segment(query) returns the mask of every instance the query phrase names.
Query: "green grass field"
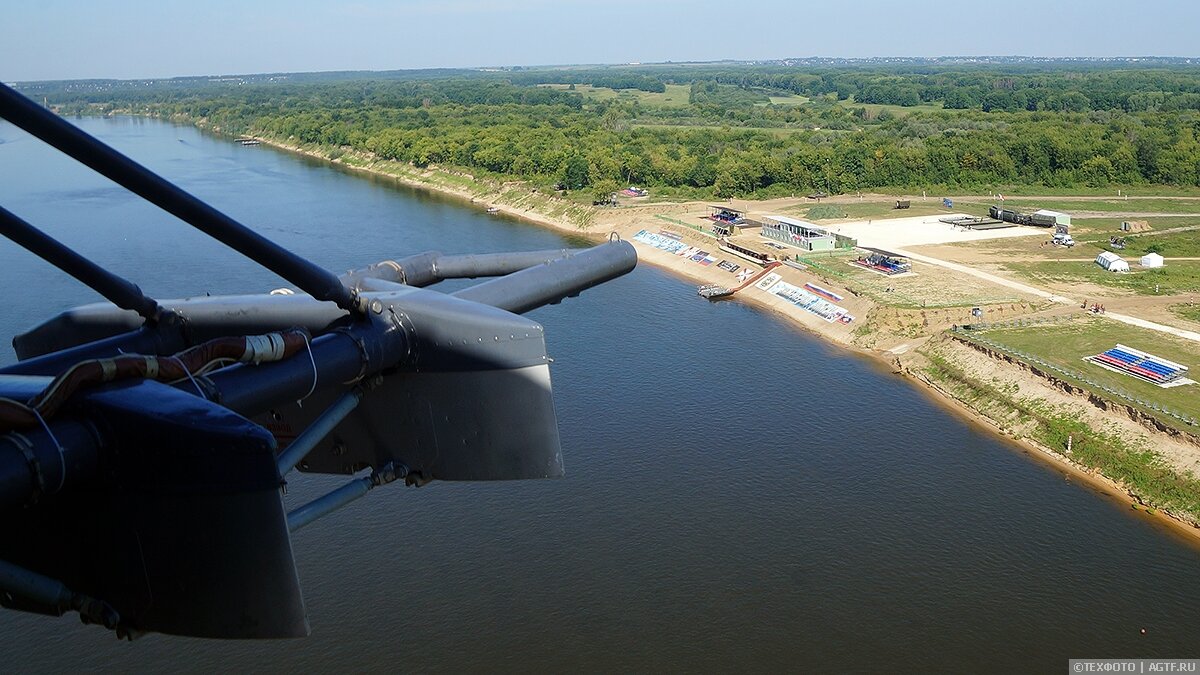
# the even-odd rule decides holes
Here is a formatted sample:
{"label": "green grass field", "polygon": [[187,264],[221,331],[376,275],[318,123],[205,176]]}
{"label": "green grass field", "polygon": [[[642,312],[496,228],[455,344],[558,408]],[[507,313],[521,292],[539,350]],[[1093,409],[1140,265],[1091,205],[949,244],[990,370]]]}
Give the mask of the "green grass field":
{"label": "green grass field", "polygon": [[1024,210],[1049,209],[1070,213],[1074,211],[1082,211],[1140,213],[1200,214],[1200,200],[1192,199],[1181,199],[1159,198],[1125,200],[1114,197],[1110,199],[1066,200],[1056,200],[1052,198],[1030,199],[1015,197],[1005,197],[1004,206]]}
{"label": "green grass field", "polygon": [[855,103],[853,96],[839,103],[842,107],[851,109],[858,108],[864,108],[873,114],[877,114],[885,109],[897,117],[905,116],[917,112],[924,112],[939,111],[943,109],[941,102],[931,103],[926,103],[915,106],[904,106],[884,104],[873,104]]}
{"label": "green grass field", "polygon": [[[1082,360],[1111,348],[1120,343],[1187,366],[1198,375],[1200,367],[1200,344],[1173,336],[1097,317],[1085,317],[1067,323],[1019,328],[994,329],[981,332],[983,336],[1003,346],[1032,355],[1105,386],[1122,391],[1138,399],[1165,407],[1185,416],[1200,419],[1200,383],[1165,389],[1121,373],[1114,372]],[[1170,418],[1162,420],[1197,434],[1200,430]],[[1067,378],[1090,389],[1095,389],[1078,378]]]}
{"label": "green grass field", "polygon": [[[1158,234],[1151,232],[1126,236],[1126,247],[1121,253],[1126,256],[1140,256],[1153,250],[1166,257],[1200,257],[1200,230]],[[1107,244],[1107,237],[1099,243]]]}
{"label": "green grass field", "polygon": [[795,94],[789,94],[785,95],[769,95],[770,104],[775,105],[795,106],[800,105],[804,105],[811,100],[807,97]]}
{"label": "green grass field", "polygon": [[[668,108],[674,108],[685,107],[689,105],[690,85],[682,85],[668,84],[664,93],[658,93],[631,89],[615,90],[604,87],[594,87],[590,85],[578,84],[575,91],[583,96],[585,100],[602,101],[615,99],[636,100],[644,106]],[[562,90],[568,90],[570,85],[550,84],[544,84],[540,86]]]}
{"label": "green grass field", "polygon": [[1200,322],[1200,305],[1184,303],[1173,305],[1169,308],[1172,312],[1181,317],[1193,321]]}
{"label": "green grass field", "polygon": [[1067,284],[1085,282],[1142,295],[1168,295],[1200,292],[1200,261],[1174,261],[1159,269],[1142,269],[1133,263],[1130,273],[1114,273],[1106,271],[1092,261],[1039,261],[1035,262],[1004,262],[1003,267],[1036,283],[1054,283]]}
{"label": "green grass field", "polygon": [[[666,92],[660,93],[629,89],[620,90],[583,84],[576,84],[574,90],[589,101],[605,101],[614,99],[635,100],[645,107],[672,108],[680,108],[689,105],[691,86],[686,84],[666,84]],[[769,102],[765,101],[754,105],[800,106],[809,103],[810,99],[804,96],[756,89],[756,91],[768,96]],[[543,84],[539,86],[567,91],[571,85],[559,84]]]}
{"label": "green grass field", "polygon": [[[918,274],[900,277],[888,276],[848,263],[863,254],[857,250],[834,251],[811,253],[800,252],[791,254],[798,257],[798,261],[810,267],[817,276],[869,298],[880,305],[905,309],[930,309],[965,308],[1005,303],[1017,303],[1021,300],[1003,287],[990,285],[984,288],[970,282],[971,278],[962,273],[938,269],[936,274]],[[969,318],[964,311],[964,321]]]}
{"label": "green grass field", "polygon": [[1087,218],[1072,218],[1071,231],[1077,241],[1087,237],[1080,237],[1091,233],[1101,233],[1105,235],[1129,235],[1120,230],[1121,222],[1128,220],[1147,220],[1155,230],[1191,225],[1200,224],[1200,218],[1183,216],[1179,217],[1146,219],[1140,218],[1115,217]]}
{"label": "green grass field", "polygon": [[[839,208],[847,219],[861,220],[872,219],[884,220],[890,217],[900,217],[942,215],[962,213],[976,215],[988,215],[988,209],[968,208],[960,209],[956,203],[954,209],[943,208],[941,199],[929,198],[929,202],[922,202],[919,198],[906,209],[895,209],[895,202],[864,202],[828,203],[829,207]],[[814,201],[782,209],[783,214],[795,214],[804,219],[820,221],[820,217],[809,217],[809,210],[827,203],[818,204]]]}
{"label": "green grass field", "polygon": [[1006,199],[1032,199],[1031,195],[1039,198],[1052,196],[1069,197],[1093,197],[1097,200],[1119,200],[1123,202],[1125,194],[1130,197],[1129,203],[1133,203],[1136,197],[1200,197],[1200,187],[1161,185],[1142,185],[1132,186],[1115,184],[1101,187],[1075,186],[1071,187],[1055,187],[1039,185],[1023,185],[1005,184],[990,187],[989,192],[998,192],[1006,196]]}
{"label": "green grass field", "polygon": [[693,130],[702,129],[758,132],[778,137],[786,136],[810,130],[806,128],[792,127],[733,127],[720,125],[702,124],[674,124],[652,123],[632,123],[632,127],[651,129],[680,129]]}

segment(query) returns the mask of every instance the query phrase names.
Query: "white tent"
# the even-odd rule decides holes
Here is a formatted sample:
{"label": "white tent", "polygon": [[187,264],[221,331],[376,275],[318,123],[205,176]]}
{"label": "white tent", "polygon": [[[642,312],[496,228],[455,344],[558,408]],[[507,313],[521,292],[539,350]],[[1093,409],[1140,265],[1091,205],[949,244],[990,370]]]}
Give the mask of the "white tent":
{"label": "white tent", "polygon": [[1164,258],[1156,252],[1149,252],[1140,259],[1141,266],[1145,268],[1159,268],[1164,266]]}
{"label": "white tent", "polygon": [[1097,256],[1095,262],[1103,268],[1111,272],[1128,272],[1129,268],[1128,263],[1114,252],[1104,251]]}

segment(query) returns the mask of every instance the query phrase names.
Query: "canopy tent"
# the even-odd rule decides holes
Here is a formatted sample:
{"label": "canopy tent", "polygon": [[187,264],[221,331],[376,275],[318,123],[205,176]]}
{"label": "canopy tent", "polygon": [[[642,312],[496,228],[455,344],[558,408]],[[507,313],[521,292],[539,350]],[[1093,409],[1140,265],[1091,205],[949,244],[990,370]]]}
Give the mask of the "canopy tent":
{"label": "canopy tent", "polygon": [[1128,272],[1129,268],[1128,263],[1119,256],[1114,253],[1107,251],[1103,251],[1097,257],[1095,262],[1103,268],[1112,272]]}

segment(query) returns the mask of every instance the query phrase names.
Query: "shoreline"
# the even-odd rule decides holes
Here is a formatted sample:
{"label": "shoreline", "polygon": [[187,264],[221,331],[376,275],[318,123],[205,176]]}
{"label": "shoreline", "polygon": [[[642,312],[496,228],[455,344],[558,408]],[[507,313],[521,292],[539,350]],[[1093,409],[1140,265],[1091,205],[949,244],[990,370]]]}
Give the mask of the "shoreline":
{"label": "shoreline", "polygon": [[[1080,464],[1031,439],[1015,437],[996,422],[922,375],[901,364],[897,352],[862,347],[851,343],[849,329],[833,330],[830,325],[784,300],[752,287],[738,293],[736,299],[777,316],[791,326],[866,359],[877,367],[884,368],[908,381],[929,400],[974,428],[1006,442],[1047,468],[1063,472],[1067,480],[1079,480],[1106,497],[1127,504],[1153,523],[1181,536],[1194,545],[1200,545],[1200,526],[1179,518],[1160,508],[1146,506],[1140,497],[1114,480],[1089,467]],[[440,171],[397,165],[403,173],[392,173],[373,166],[386,160],[373,160],[361,166],[330,158],[320,151],[256,136],[256,140],[272,148],[318,160],[351,171],[389,179],[410,188],[471,204],[477,204],[534,225],[597,242],[607,240],[608,232],[599,221],[594,228],[575,224],[518,204],[505,203],[504,185],[487,187],[494,191],[477,193],[415,178],[412,174],[434,176]],[[673,256],[618,233],[636,248],[639,260],[687,281],[703,283],[720,283],[726,280],[709,267],[689,266]],[[865,323],[867,311],[876,305],[868,300],[847,296],[843,305],[854,305],[855,314]],[[222,130],[203,127],[207,131],[226,137]],[[795,270],[787,270],[793,278],[798,276]],[[924,337],[909,342],[924,342]],[[647,224],[643,229],[654,229]]]}

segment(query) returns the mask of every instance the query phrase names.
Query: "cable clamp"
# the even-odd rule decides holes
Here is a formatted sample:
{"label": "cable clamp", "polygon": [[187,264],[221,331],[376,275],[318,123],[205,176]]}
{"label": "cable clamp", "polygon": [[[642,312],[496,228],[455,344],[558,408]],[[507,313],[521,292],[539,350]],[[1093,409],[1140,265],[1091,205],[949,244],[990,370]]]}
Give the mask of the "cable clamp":
{"label": "cable clamp", "polygon": [[40,466],[40,463],[34,453],[32,444],[26,436],[17,432],[11,432],[4,436],[22,453],[26,460],[34,483],[34,489],[27,503],[29,505],[35,504],[45,491],[45,478]]}

